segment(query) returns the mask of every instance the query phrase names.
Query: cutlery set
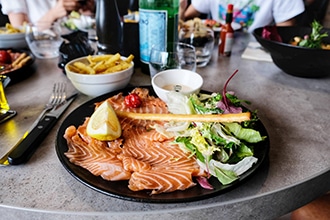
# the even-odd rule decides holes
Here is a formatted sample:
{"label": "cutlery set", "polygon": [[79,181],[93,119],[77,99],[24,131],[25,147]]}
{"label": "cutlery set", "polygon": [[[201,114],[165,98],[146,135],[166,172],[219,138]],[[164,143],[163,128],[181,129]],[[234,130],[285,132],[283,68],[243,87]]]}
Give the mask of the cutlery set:
{"label": "cutlery set", "polygon": [[68,97],[66,95],[66,83],[55,83],[53,87],[52,93],[47,104],[46,104],[44,109],[32,126],[14,146],[14,147],[1,158],[0,159],[0,165],[18,165],[27,162],[32,155],[50,131],[54,126],[59,118],[73,101],[76,98],[77,94],[74,94]]}

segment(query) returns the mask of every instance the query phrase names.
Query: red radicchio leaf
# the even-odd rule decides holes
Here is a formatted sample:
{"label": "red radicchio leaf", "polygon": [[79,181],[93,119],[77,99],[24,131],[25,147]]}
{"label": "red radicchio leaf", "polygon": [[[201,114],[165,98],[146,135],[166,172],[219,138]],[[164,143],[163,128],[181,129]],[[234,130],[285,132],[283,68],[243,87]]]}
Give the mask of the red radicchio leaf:
{"label": "red radicchio leaf", "polygon": [[224,110],[224,114],[229,113],[242,113],[242,109],[241,107],[231,106],[229,105],[227,109],[225,105],[222,101],[221,101],[217,103],[217,107],[223,110]]}
{"label": "red radicchio leaf", "polygon": [[201,176],[197,176],[199,177],[196,177],[196,179],[200,186],[203,188],[211,190],[213,189],[213,186],[208,182],[207,178]]}
{"label": "red radicchio leaf", "polygon": [[222,94],[222,100],[224,103],[226,107],[226,109],[230,108],[228,106],[228,101],[229,101],[226,96],[227,90],[227,85],[228,85],[230,80],[235,76],[238,71],[237,69],[227,80],[224,86]]}
{"label": "red radicchio leaf", "polygon": [[269,40],[280,42],[282,42],[282,39],[277,30],[277,27],[275,26],[265,26],[262,31],[262,37]]}
{"label": "red radicchio leaf", "polygon": [[242,108],[231,105],[231,103],[229,99],[228,99],[226,95],[227,91],[227,86],[229,83],[229,82],[235,75],[238,71],[237,69],[229,78],[226,82],[223,89],[222,94],[222,99],[218,104],[217,102],[217,107],[225,111],[223,112],[226,113],[240,113],[242,112]]}

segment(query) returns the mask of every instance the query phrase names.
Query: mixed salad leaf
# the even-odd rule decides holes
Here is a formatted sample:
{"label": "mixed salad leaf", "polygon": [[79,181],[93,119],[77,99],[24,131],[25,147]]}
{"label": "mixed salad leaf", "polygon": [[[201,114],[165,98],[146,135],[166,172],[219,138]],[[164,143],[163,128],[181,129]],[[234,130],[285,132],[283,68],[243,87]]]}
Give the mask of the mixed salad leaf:
{"label": "mixed salad leaf", "polygon": [[321,33],[321,31],[323,27],[320,23],[314,20],[312,23],[312,31],[309,35],[305,35],[303,38],[299,37],[297,37],[293,40],[296,41],[298,46],[310,48],[322,48],[322,39],[328,36],[328,33],[324,32],[325,33]]}
{"label": "mixed salad leaf", "polygon": [[[323,31],[322,32],[323,27],[318,21],[314,20],[311,25],[312,30],[310,34],[307,34],[303,36],[296,36],[289,42],[291,45],[309,48],[322,49],[330,49],[330,45],[323,42],[324,38],[328,37],[328,33]],[[283,42],[281,37],[278,32],[276,26],[265,26],[262,31],[262,37],[266,39],[279,42]]]}
{"label": "mixed salad leaf", "polygon": [[95,19],[90,16],[82,14],[76,11],[72,11],[67,17],[63,19],[62,24],[62,25],[70,30],[74,30],[73,31],[77,30],[81,30],[86,31],[86,30],[95,28]]}
{"label": "mixed salad leaf", "polygon": [[[229,184],[238,179],[240,175],[247,171],[258,160],[254,155],[254,144],[262,141],[266,139],[255,128],[255,123],[258,119],[255,112],[252,112],[251,120],[243,123],[221,123],[215,122],[209,123],[191,122],[169,122],[165,126],[165,130],[160,131],[165,134],[174,136],[176,143],[193,157],[195,157],[200,167],[209,175],[205,178],[198,178],[198,181],[202,187],[211,188],[206,179],[214,175],[223,185]],[[174,114],[215,114],[238,113],[248,110],[242,104],[251,102],[239,99],[233,92],[226,92],[226,87],[231,77],[226,83],[223,94],[219,93],[214,93],[210,94],[206,93],[193,94],[188,97],[180,93],[174,91],[169,93],[167,105],[170,112]]]}

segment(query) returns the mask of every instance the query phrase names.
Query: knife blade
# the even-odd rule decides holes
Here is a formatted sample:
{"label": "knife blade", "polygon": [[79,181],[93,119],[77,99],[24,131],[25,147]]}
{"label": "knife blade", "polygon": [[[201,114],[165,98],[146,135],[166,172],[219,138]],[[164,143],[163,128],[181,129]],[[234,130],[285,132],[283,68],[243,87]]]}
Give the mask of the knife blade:
{"label": "knife blade", "polygon": [[50,131],[54,126],[60,117],[68,107],[74,100],[78,94],[74,94],[66,99],[66,100],[54,108],[41,119],[28,133],[23,136],[21,140],[17,143],[11,152],[9,152],[7,160],[10,165],[18,165],[27,162]]}

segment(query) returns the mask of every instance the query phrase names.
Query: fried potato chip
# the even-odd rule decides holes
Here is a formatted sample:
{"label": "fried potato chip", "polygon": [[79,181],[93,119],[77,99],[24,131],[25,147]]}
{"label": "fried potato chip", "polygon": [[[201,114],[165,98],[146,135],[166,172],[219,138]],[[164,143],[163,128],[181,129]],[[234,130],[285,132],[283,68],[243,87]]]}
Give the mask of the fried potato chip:
{"label": "fried potato chip", "polygon": [[12,66],[15,66],[19,64],[27,55],[26,53],[21,53],[18,58],[14,61],[12,62]]}
{"label": "fried potato chip", "polygon": [[12,61],[12,66],[15,68],[20,68],[26,64],[31,58],[30,56],[25,53],[22,53],[13,63]]}
{"label": "fried potato chip", "polygon": [[84,61],[79,62],[75,62],[71,65],[68,66],[69,70],[73,71],[74,72],[85,74],[98,74],[111,73],[121,71],[127,69],[132,66],[131,62],[133,61],[134,57],[133,55],[129,55],[124,61],[119,53],[117,53],[113,55],[108,54],[104,55],[93,56],[91,55],[87,56],[86,60]]}
{"label": "fried potato chip", "polygon": [[74,62],[73,64],[75,67],[79,69],[79,73],[91,74],[95,74],[96,73],[94,69],[90,66],[85,64],[86,63],[80,62]]}
{"label": "fried potato chip", "polygon": [[125,62],[130,63],[133,61],[134,57],[134,55],[130,54],[132,55],[129,55],[125,61]]}
{"label": "fried potato chip", "polygon": [[69,70],[76,73],[80,73],[81,70],[73,65],[69,65],[68,68]]}
{"label": "fried potato chip", "polygon": [[111,57],[106,61],[106,65],[113,66],[112,64],[116,65],[115,64],[115,62],[121,59],[121,57],[119,53],[116,54]]}
{"label": "fried potato chip", "polygon": [[111,58],[113,55],[107,54],[108,55],[103,55],[93,56],[89,55],[88,58],[89,62],[96,62],[105,61]]}
{"label": "fried potato chip", "polygon": [[14,27],[9,23],[6,23],[6,24],[5,28],[0,29],[0,34],[10,34],[17,33],[21,33],[23,32],[19,29]]}

